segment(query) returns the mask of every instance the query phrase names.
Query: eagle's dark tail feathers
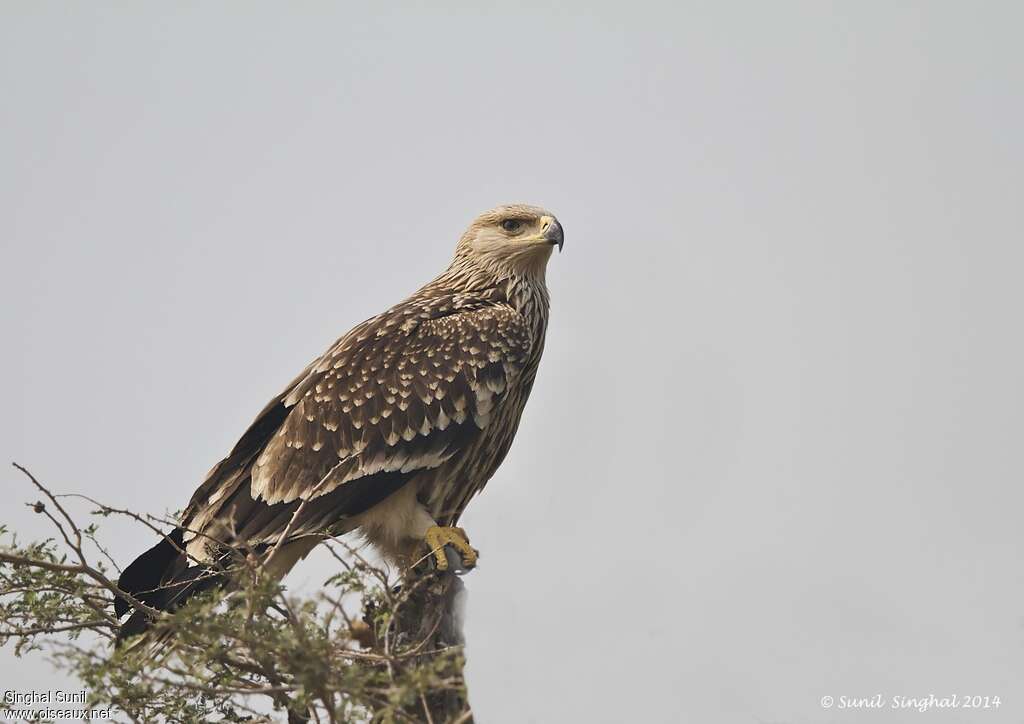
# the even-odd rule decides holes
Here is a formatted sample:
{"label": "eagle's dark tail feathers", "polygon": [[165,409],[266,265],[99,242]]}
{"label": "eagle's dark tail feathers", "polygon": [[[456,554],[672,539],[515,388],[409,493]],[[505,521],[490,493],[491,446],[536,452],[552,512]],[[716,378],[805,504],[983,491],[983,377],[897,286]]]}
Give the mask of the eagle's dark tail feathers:
{"label": "eagle's dark tail feathers", "polygon": [[[177,527],[173,532],[140,556],[123,571],[118,581],[119,588],[146,605],[161,611],[173,611],[179,608],[194,595],[224,583],[224,576],[213,569],[194,565],[190,567],[183,553],[183,530]],[[136,609],[122,625],[116,640],[116,645],[121,645],[125,640],[146,632],[152,625],[151,617],[144,611]],[[115,598],[115,613],[119,619],[133,608],[129,603],[120,598]]]}

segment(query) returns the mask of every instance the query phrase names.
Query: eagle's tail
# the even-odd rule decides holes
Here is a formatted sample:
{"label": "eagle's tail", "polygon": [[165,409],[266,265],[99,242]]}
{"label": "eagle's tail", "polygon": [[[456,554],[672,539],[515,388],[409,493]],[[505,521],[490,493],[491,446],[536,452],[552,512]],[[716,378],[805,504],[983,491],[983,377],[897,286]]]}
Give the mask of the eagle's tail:
{"label": "eagle's tail", "polygon": [[[202,565],[188,559],[184,552],[183,533],[182,528],[177,528],[153,547],[141,555],[123,571],[118,581],[119,588],[150,608],[162,611],[174,611],[182,607],[195,595],[213,588],[229,588],[233,582],[229,566],[232,555],[238,555],[238,551],[225,547],[210,565]],[[277,551],[266,543],[254,550],[258,561],[262,556],[268,574],[275,579],[283,578],[298,561],[306,557],[322,539],[314,534],[287,542]],[[134,641],[129,645],[133,650],[144,641],[151,640],[152,636],[139,636],[147,633],[153,625],[152,617],[146,610],[134,610],[121,627],[116,639],[116,645],[120,646],[133,637],[140,637],[140,641]],[[132,610],[132,605],[118,597],[115,601],[115,613],[119,619]],[[154,642],[165,643],[172,637],[165,635],[156,638]]]}
{"label": "eagle's tail", "polygon": [[[157,544],[141,555],[123,571],[118,580],[118,588],[151,608],[163,611],[174,611],[181,607],[193,596],[203,591],[226,583],[224,574],[211,567],[189,566],[183,551],[183,530],[177,527],[173,532],[166,536]],[[144,633],[152,627],[152,618],[145,610],[135,610],[122,625],[116,639],[116,645],[120,646],[128,639]],[[119,619],[130,611],[133,607],[126,601],[118,597],[115,601],[115,613]]]}

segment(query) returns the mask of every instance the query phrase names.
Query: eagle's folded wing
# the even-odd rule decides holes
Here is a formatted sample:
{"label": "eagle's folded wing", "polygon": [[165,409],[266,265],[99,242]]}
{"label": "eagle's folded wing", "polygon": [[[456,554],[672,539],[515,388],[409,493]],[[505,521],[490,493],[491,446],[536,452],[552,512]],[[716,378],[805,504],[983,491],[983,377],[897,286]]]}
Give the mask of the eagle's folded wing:
{"label": "eagle's folded wing", "polygon": [[438,467],[466,448],[488,426],[493,412],[519,377],[530,352],[531,336],[521,315],[506,305],[491,305],[444,316],[429,317],[381,315],[348,333],[265,408],[228,457],[215,467],[195,495],[182,520],[188,541],[200,531],[223,541],[227,532],[250,543],[274,543],[302,501],[310,501],[289,537],[319,532],[343,518],[360,513],[402,486],[418,473]]}

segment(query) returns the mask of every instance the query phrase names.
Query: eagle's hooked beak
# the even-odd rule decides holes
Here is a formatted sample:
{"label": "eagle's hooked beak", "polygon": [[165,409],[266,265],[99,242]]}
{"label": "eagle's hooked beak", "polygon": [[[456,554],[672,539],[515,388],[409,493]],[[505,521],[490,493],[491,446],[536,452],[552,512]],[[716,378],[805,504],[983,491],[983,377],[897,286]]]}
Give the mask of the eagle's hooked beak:
{"label": "eagle's hooked beak", "polygon": [[544,237],[550,244],[557,245],[561,253],[564,242],[564,232],[559,222],[551,216],[544,216],[541,220],[541,231]]}

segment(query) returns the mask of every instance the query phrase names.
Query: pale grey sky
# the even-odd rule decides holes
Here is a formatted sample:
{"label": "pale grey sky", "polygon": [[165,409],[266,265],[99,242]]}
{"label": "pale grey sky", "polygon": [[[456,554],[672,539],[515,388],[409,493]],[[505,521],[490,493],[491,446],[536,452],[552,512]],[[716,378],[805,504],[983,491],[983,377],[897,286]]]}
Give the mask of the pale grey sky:
{"label": "pale grey sky", "polygon": [[[549,265],[553,319],[537,385],[509,459],[463,518],[483,558],[469,586],[468,679],[480,722],[1021,722],[1024,637],[1022,245],[1024,11],[1019,3],[874,2],[456,5],[69,3],[0,4],[0,242],[3,254],[0,457],[27,465],[52,487],[154,512],[180,507],[264,403],[340,333],[403,297],[443,268],[464,225],[483,209],[515,199],[552,208],[566,228],[566,250]],[[823,711],[822,696],[1000,695],[999,711]],[[2,649],[0,688],[45,688],[59,681],[44,661],[17,662]],[[18,474],[4,468],[5,522],[29,534],[42,529],[18,503],[34,497]],[[126,562],[151,542],[148,532],[112,521],[106,526],[116,556]],[[324,577],[330,563],[316,558],[293,573],[295,586]]]}

